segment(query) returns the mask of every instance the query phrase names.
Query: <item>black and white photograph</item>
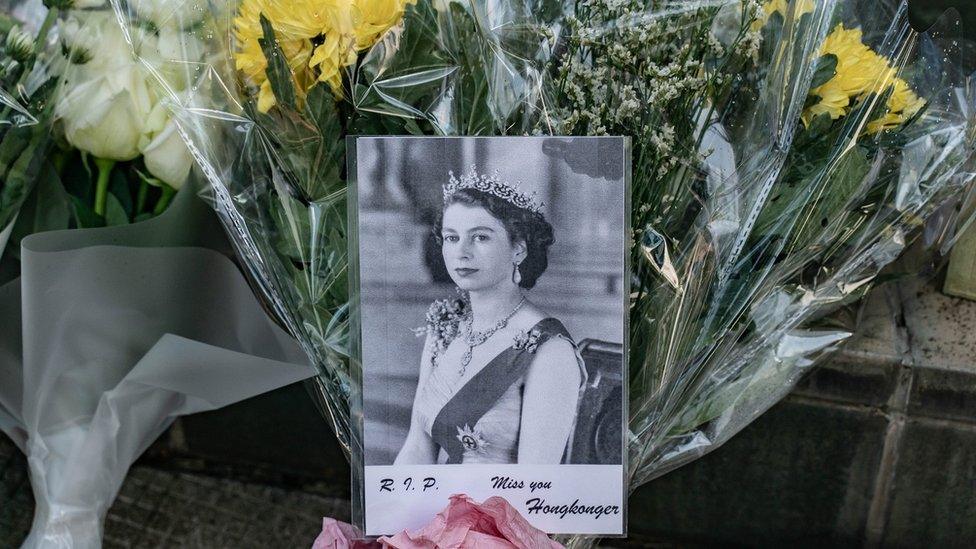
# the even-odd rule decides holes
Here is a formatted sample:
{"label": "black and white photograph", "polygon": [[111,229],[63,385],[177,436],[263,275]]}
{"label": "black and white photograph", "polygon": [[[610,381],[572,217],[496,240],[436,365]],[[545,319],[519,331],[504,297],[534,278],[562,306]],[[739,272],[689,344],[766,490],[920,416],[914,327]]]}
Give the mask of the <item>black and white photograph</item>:
{"label": "black and white photograph", "polygon": [[[621,473],[626,386],[624,239],[630,232],[626,215],[627,140],[620,138],[360,138],[356,140],[355,215],[358,240],[359,333],[363,371],[364,463],[367,469],[384,466],[395,472],[413,466],[454,465],[473,473],[472,466],[608,466]],[[370,486],[366,488],[366,522],[369,529]]]}

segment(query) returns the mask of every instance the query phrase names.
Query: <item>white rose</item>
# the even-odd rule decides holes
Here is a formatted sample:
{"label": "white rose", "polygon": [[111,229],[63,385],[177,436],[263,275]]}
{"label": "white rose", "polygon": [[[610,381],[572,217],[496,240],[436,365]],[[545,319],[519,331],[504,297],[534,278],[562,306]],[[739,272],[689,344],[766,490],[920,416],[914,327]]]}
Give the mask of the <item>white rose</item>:
{"label": "white rose", "polygon": [[154,65],[169,85],[177,90],[183,90],[190,86],[192,80],[196,77],[205,53],[205,46],[199,39],[174,27],[164,27],[159,30],[158,36],[144,41],[140,50],[140,54],[143,59]]}
{"label": "white rose", "polygon": [[140,19],[150,22],[160,29],[167,27],[186,29],[202,20],[207,12],[207,0],[129,0],[128,4]]}
{"label": "white rose", "polygon": [[135,159],[139,154],[139,145],[145,123],[152,109],[151,95],[146,82],[138,65],[131,64],[106,74],[67,88],[67,94],[60,97],[56,109],[56,115],[62,120],[66,138],[71,145],[96,157],[121,161]]}
{"label": "white rose", "polygon": [[192,164],[192,158],[186,145],[179,133],[175,122],[165,107],[160,102],[154,109],[147,122],[147,130],[142,139],[141,150],[147,170],[155,177],[175,189],[180,189],[187,180]]}

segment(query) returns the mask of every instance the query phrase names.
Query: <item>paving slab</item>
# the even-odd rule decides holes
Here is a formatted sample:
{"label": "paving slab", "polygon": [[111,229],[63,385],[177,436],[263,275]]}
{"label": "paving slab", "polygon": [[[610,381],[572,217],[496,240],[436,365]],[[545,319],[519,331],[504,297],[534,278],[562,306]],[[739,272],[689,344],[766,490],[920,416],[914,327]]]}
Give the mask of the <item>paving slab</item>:
{"label": "paving slab", "polygon": [[976,465],[976,427],[923,419],[908,420],[899,452],[883,545],[887,547],[917,547],[964,548],[976,547]]}
{"label": "paving slab", "polygon": [[899,283],[904,309],[904,318],[910,341],[913,363],[920,368],[932,368],[976,373],[976,302],[946,295],[938,291],[938,280],[923,281],[911,279]]}

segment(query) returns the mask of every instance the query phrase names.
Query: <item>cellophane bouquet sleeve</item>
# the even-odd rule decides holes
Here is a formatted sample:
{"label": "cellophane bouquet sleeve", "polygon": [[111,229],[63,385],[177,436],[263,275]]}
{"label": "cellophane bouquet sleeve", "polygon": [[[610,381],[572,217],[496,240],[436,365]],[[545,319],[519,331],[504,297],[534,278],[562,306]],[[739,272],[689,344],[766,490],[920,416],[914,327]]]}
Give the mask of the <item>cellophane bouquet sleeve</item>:
{"label": "cellophane bouquet sleeve", "polygon": [[[244,0],[212,13],[191,1],[172,3],[170,17],[204,43],[212,61],[179,67],[193,83],[191,94],[173,93],[170,104],[181,132],[210,185],[207,194],[273,313],[301,343],[318,369],[318,392],[339,438],[354,458],[361,453],[359,418],[349,410],[360,394],[358,366],[347,356],[348,316],[345,139],[346,135],[626,135],[633,141],[631,246],[629,471],[632,489],[719,446],[783,396],[816,361],[851,334],[831,323],[829,313],[860,298],[936,211],[953,216],[953,203],[972,183],[974,81],[962,64],[957,19],[949,15],[927,33],[911,28],[904,3],[828,0],[536,0],[532,1],[366,0],[333,3],[304,0]],[[141,2],[112,0],[124,26],[137,28]]]}

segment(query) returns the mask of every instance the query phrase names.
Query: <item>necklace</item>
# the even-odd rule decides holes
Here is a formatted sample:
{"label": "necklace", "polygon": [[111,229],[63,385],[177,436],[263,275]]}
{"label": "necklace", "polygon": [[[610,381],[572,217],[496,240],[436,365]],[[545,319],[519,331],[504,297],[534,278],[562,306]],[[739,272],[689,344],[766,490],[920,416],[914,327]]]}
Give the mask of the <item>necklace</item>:
{"label": "necklace", "polygon": [[472,331],[473,319],[473,314],[469,316],[464,324],[464,331],[463,336],[464,342],[468,347],[462,357],[459,375],[463,377],[467,367],[471,360],[474,347],[478,346],[484,343],[493,335],[498,331],[505,328],[508,322],[520,309],[527,300],[524,296],[510,313],[504,318],[500,320],[486,330],[475,332]]}

